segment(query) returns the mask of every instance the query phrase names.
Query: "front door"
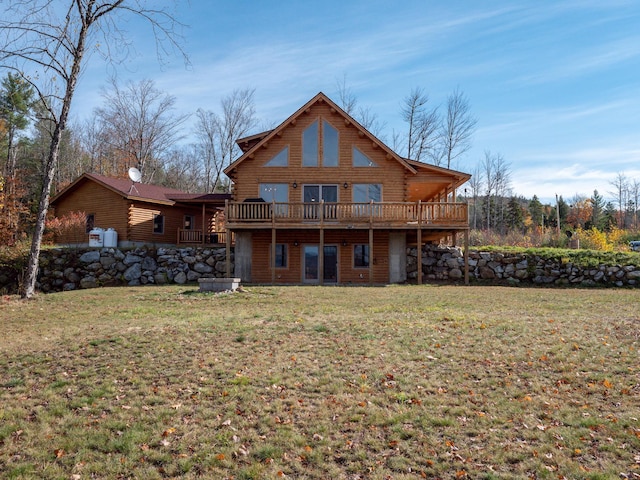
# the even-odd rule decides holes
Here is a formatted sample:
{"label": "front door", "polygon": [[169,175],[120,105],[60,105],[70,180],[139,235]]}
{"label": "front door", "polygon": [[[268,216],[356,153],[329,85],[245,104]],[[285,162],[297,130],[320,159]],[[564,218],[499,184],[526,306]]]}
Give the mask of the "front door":
{"label": "front door", "polygon": [[[319,269],[319,245],[304,245],[304,251],[303,266],[304,270],[303,275],[303,281],[306,283],[319,283],[320,274]],[[337,283],[338,265],[338,250],[336,245],[324,245],[324,268],[323,283]]]}

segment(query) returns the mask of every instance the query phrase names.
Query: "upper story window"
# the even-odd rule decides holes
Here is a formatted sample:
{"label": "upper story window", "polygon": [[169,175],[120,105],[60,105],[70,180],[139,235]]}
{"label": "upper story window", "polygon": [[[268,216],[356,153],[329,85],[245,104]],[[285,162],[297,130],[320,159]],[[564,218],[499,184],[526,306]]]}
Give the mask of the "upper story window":
{"label": "upper story window", "polygon": [[305,166],[318,167],[318,148],[319,144],[318,139],[318,121],[314,121],[303,133],[303,160],[302,165]]}
{"label": "upper story window", "polygon": [[381,202],[382,198],[382,184],[353,184],[353,202],[356,203]]}
{"label": "upper story window", "polygon": [[260,197],[267,202],[286,203],[288,202],[288,183],[260,183]]}
{"label": "upper story window", "polygon": [[326,121],[322,121],[323,139],[323,145],[322,143],[323,151],[323,166],[328,167],[338,167],[338,150],[339,138],[338,131]]}
{"label": "upper story window", "polygon": [[355,145],[352,150],[353,159],[352,163],[354,167],[377,167],[378,165],[372,160],[358,149]]}
{"label": "upper story window", "polygon": [[337,167],[339,160],[339,131],[324,119],[321,123],[317,120],[303,131],[303,153],[302,166],[316,167],[319,166],[320,158],[324,167]]}
{"label": "upper story window", "polygon": [[[259,185],[260,191],[259,195],[262,199],[269,203],[273,202],[278,203],[288,203],[288,183],[262,183]],[[274,212],[277,215],[286,215],[288,211],[288,205],[276,205]]]}
{"label": "upper story window", "polygon": [[288,166],[289,150],[288,145],[263,165],[266,167],[284,167]]}

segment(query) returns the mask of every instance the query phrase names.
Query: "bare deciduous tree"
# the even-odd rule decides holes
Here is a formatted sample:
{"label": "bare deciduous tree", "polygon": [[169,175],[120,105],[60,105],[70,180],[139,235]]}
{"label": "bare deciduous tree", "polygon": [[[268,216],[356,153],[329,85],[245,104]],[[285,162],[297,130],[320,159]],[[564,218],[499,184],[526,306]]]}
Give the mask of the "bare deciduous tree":
{"label": "bare deciduous tree", "polygon": [[457,89],[448,97],[446,117],[442,123],[441,132],[443,151],[443,159],[446,159],[446,167],[450,168],[453,161],[471,148],[471,140],[477,124],[477,119],[471,114],[469,101],[462,91]]}
{"label": "bare deciduous tree", "polygon": [[235,90],[235,91],[222,99],[221,106],[222,112],[220,116],[214,112],[200,109],[197,111],[196,134],[199,140],[197,145],[201,156],[205,178],[206,191],[228,190],[228,182],[223,186],[222,172],[235,158],[241,152],[235,140],[244,136],[256,126],[255,110],[253,97],[255,90],[251,89]]}
{"label": "bare deciduous tree", "polygon": [[[130,45],[118,25],[125,15],[134,15],[148,21],[154,32],[159,53],[172,49],[182,52],[176,40],[177,21],[164,9],[156,6],[154,1],[148,8],[145,0],[14,0],[0,10],[0,66],[11,70],[30,83],[42,103],[47,109],[54,126],[47,156],[44,162],[42,183],[36,225],[33,235],[25,281],[21,289],[22,298],[30,298],[35,292],[39,257],[51,190],[58,161],[60,140],[65,129],[80,73],[86,57],[87,49],[100,48],[105,57],[113,59],[113,52],[126,53]],[[112,48],[116,43],[120,48]]]}
{"label": "bare deciduous tree", "polygon": [[103,133],[102,137],[109,139],[111,149],[115,151],[123,172],[134,166],[141,171],[144,182],[151,182],[158,171],[163,167],[164,157],[181,137],[180,128],[189,115],[173,115],[175,98],[156,89],[153,81],[148,79],[137,82],[130,82],[123,88],[112,78],[110,90],[103,92],[105,106],[96,109],[95,113]]}
{"label": "bare deciduous tree", "polygon": [[424,161],[425,157],[429,158],[434,165],[439,165],[439,159],[437,154],[439,137],[438,130],[439,116],[437,107],[431,109],[427,107],[429,98],[422,88],[417,87],[411,91],[409,95],[404,99],[401,109],[402,118],[408,123],[409,128],[406,140],[406,154],[407,158],[419,161]]}
{"label": "bare deciduous tree", "polygon": [[342,79],[336,79],[337,94],[340,106],[343,110],[374,135],[381,140],[385,142],[385,137],[383,131],[386,126],[386,122],[380,122],[377,115],[368,107],[363,107],[359,106],[357,96],[353,93],[352,89],[348,87],[345,74]]}
{"label": "bare deciduous tree", "polygon": [[165,161],[161,174],[162,178],[158,178],[159,184],[187,192],[197,192],[202,191],[202,170],[196,150],[195,145],[176,147],[169,152]]}
{"label": "bare deciduous tree", "polygon": [[347,82],[347,76],[345,73],[341,79],[336,79],[336,87],[340,106],[346,113],[353,117],[354,117],[356,110],[357,102],[357,98],[350,87],[348,87]]}
{"label": "bare deciduous tree", "polygon": [[484,181],[484,173],[480,166],[476,165],[472,173],[472,177],[470,178],[468,183],[471,193],[471,198],[473,199],[472,212],[472,220],[473,230],[477,229],[478,198],[479,199]]}
{"label": "bare deciduous tree", "polygon": [[628,179],[624,173],[618,172],[614,180],[609,183],[616,189],[611,194],[616,200],[618,207],[618,228],[625,228],[626,224],[625,208],[627,203],[628,191]]}
{"label": "bare deciduous tree", "polygon": [[509,190],[510,178],[510,165],[501,154],[493,154],[487,150],[481,166],[485,180],[486,194],[485,200],[486,218],[486,228],[490,229],[492,225],[492,214],[494,198],[500,196],[504,197]]}
{"label": "bare deciduous tree", "polygon": [[629,191],[633,204],[633,224],[635,229],[638,230],[638,216],[640,207],[638,203],[640,199],[640,183],[637,179],[633,179],[632,183],[629,186]]}

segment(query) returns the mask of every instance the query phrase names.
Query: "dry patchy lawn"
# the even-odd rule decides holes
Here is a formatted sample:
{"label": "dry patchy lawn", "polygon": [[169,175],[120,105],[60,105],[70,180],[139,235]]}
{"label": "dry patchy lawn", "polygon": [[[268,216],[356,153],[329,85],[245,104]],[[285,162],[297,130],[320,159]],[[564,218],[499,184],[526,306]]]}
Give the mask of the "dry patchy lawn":
{"label": "dry patchy lawn", "polygon": [[41,296],[29,303],[5,296],[0,302],[0,478],[219,478],[250,479],[569,478],[640,478],[640,294],[631,290],[530,289],[493,287],[401,286],[378,288],[307,287],[254,287],[236,294],[200,294],[192,287],[165,287],[88,290]]}

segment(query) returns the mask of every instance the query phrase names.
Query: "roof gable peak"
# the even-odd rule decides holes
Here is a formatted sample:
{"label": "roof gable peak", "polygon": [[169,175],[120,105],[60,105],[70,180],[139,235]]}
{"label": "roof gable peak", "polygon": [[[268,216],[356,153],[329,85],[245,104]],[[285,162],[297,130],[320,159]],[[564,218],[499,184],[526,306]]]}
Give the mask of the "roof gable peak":
{"label": "roof gable peak", "polygon": [[301,107],[283,122],[271,131],[264,134],[259,140],[254,143],[237,159],[224,169],[224,173],[230,176],[231,172],[241,163],[248,158],[252,158],[256,150],[268,144],[269,140],[275,136],[280,136],[285,129],[290,125],[295,125],[300,116],[310,113],[312,108],[319,103],[325,103],[330,107],[331,111],[343,117],[346,126],[352,126],[358,129],[361,135],[367,137],[378,147],[382,148],[387,154],[388,159],[394,159],[412,173],[416,173],[415,168],[405,161],[405,160],[369,131],[325,94],[321,90]]}

